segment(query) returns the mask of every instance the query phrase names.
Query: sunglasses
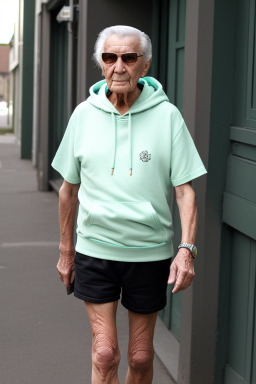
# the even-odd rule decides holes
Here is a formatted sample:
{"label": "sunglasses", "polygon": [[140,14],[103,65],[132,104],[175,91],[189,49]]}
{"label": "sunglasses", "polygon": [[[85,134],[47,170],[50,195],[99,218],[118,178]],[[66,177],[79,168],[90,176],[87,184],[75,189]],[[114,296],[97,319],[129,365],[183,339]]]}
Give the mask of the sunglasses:
{"label": "sunglasses", "polygon": [[[126,64],[131,64],[136,62],[138,57],[144,56],[142,55],[137,55],[137,53],[125,53],[121,55],[122,61]],[[118,55],[114,53],[104,52],[106,53],[102,53],[102,59],[104,63],[108,64],[112,64],[116,62],[118,58]]]}

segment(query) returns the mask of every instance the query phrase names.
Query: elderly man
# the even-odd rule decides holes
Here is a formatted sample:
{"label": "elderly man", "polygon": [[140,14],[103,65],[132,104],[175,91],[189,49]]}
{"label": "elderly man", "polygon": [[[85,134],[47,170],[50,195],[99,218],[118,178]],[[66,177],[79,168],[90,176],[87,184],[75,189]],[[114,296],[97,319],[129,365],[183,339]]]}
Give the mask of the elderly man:
{"label": "elderly man", "polygon": [[[150,38],[142,32],[129,26],[115,26],[103,29],[96,42],[94,56],[106,79],[90,87],[90,97],[76,108],[70,119],[68,126],[52,165],[63,177],[64,181],[59,193],[60,245],[60,256],[57,268],[65,286],[69,288],[74,278],[74,295],[84,301],[92,327],[92,384],[107,383],[118,384],[118,368],[120,357],[117,337],[116,320],[117,305],[121,294],[123,306],[128,310],[129,324],[128,366],[126,384],[152,384],[153,372],[153,334],[158,311],[165,307],[167,283],[175,283],[172,293],[186,289],[191,284],[194,274],[195,241],[197,222],[197,212],[195,194],[189,182],[193,179],[207,173],[181,115],[177,108],[170,103],[159,82],[151,77],[145,77],[150,67],[152,58]],[[178,252],[171,264],[171,259],[174,255],[173,246],[173,227],[170,209],[174,187],[182,225],[182,237]],[[77,239],[75,249],[73,242],[73,228],[78,200]]]}

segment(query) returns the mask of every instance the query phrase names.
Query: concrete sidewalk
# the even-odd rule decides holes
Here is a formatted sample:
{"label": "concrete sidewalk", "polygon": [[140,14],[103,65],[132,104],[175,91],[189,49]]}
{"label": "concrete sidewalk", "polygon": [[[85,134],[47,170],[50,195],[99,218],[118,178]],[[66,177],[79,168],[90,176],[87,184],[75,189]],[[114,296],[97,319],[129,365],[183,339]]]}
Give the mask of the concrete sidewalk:
{"label": "concrete sidewalk", "polygon": [[[83,302],[71,296],[66,295],[64,286],[60,282],[56,268],[58,257],[59,226],[58,221],[58,195],[54,192],[37,192],[36,172],[30,161],[19,159],[20,149],[13,136],[0,136],[0,282],[1,286],[0,341],[0,371],[1,383],[10,384],[67,384],[90,384],[91,366],[91,333],[90,326]],[[128,337],[127,311],[119,304],[117,324],[121,354],[119,374],[120,384],[124,384],[127,367],[126,356]],[[154,367],[154,384],[173,384],[168,372],[157,356],[155,356]]]}

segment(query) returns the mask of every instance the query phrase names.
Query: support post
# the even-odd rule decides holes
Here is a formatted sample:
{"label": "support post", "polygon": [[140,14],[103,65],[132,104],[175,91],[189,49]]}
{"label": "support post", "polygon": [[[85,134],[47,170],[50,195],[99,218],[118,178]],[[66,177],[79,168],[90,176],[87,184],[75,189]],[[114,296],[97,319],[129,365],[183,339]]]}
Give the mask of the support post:
{"label": "support post", "polygon": [[34,48],[34,23],[35,3],[33,0],[29,0],[24,3],[23,26],[24,30],[23,35],[23,54],[22,61],[23,59],[22,86],[22,109],[21,134],[21,159],[31,159],[32,147],[32,136],[33,114],[33,70]]}
{"label": "support post", "polygon": [[[196,277],[191,287],[183,292],[182,304],[181,337],[178,380],[178,384],[194,384],[203,383],[212,384],[214,380],[214,373],[218,295],[218,278],[213,281],[214,273],[218,274],[218,261],[215,244],[206,244],[207,222],[207,178],[203,177],[191,182],[197,197],[198,215],[199,219],[196,243],[199,249],[199,255],[195,262]],[[187,0],[186,5],[185,59],[184,76],[184,92],[183,115],[204,164],[208,168],[210,126],[211,98],[212,56],[213,40],[214,0]]]}
{"label": "support post", "polygon": [[42,39],[41,44],[41,65],[40,88],[40,109],[39,122],[40,126],[39,131],[38,166],[38,189],[41,191],[45,191],[49,190],[48,177],[48,151],[49,129],[49,81],[50,59],[50,14],[47,10],[45,4],[42,4],[42,12],[41,35]]}

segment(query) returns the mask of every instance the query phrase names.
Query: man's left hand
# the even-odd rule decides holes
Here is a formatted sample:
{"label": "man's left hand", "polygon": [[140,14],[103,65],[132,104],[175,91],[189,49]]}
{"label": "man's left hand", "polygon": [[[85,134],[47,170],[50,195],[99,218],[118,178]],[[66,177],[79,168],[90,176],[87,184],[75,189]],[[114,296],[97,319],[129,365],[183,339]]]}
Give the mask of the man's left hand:
{"label": "man's left hand", "polygon": [[172,263],[170,269],[170,274],[168,280],[168,284],[176,283],[171,293],[176,293],[182,290],[184,290],[189,286],[190,286],[195,275],[194,268],[194,260],[189,249],[184,248],[180,248],[180,249]]}

